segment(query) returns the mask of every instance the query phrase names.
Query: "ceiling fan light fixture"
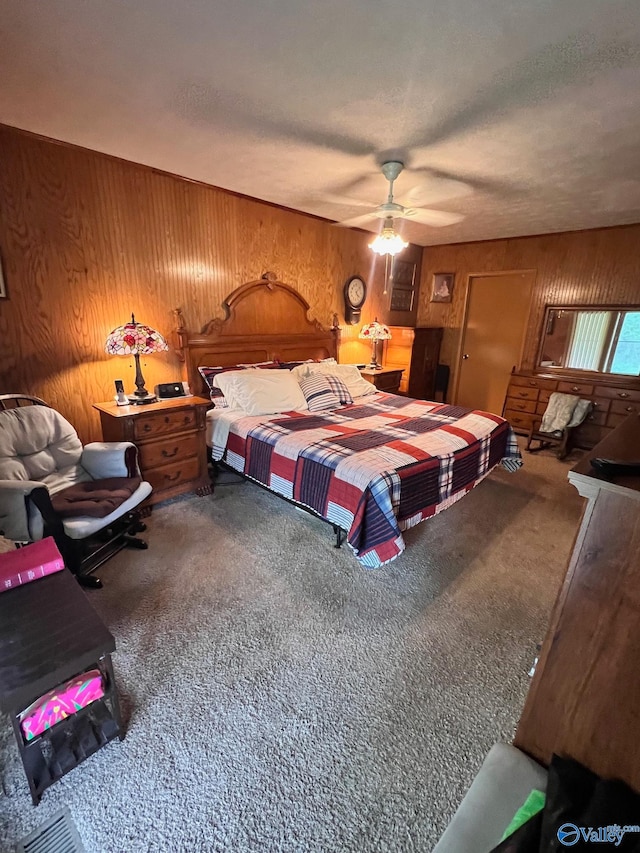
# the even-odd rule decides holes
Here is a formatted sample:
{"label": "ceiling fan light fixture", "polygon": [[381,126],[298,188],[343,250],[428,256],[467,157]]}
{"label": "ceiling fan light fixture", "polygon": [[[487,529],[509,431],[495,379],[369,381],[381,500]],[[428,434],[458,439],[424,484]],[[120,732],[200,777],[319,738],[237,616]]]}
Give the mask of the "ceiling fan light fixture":
{"label": "ceiling fan light fixture", "polygon": [[381,256],[386,255],[394,256],[409,245],[393,228],[393,222],[390,218],[386,222],[381,232],[369,245],[372,250]]}

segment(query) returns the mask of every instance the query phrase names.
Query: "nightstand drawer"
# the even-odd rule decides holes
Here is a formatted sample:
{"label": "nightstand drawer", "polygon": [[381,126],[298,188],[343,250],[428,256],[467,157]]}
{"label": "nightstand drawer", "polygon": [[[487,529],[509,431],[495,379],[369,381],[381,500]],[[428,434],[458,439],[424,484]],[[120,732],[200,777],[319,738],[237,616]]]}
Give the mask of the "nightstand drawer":
{"label": "nightstand drawer", "polygon": [[200,459],[197,457],[190,457],[190,458],[170,464],[147,470],[144,473],[145,478],[152,486],[155,491],[160,492],[164,490],[173,489],[182,484],[191,482],[196,480],[201,476],[200,465]]}
{"label": "nightstand drawer", "polygon": [[146,442],[139,445],[140,464],[143,471],[173,462],[180,461],[192,456],[197,456],[200,444],[199,436],[195,433],[175,438],[164,438],[163,440]]}
{"label": "nightstand drawer", "polygon": [[181,410],[166,412],[156,412],[138,416],[134,424],[134,435],[136,439],[175,432],[185,429],[196,427],[196,413],[194,408]]}

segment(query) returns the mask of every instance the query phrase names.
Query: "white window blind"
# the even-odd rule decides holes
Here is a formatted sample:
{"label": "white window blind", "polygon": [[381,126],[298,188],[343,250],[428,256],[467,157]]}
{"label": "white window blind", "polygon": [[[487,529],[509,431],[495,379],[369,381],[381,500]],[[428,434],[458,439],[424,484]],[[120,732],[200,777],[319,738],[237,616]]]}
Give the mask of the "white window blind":
{"label": "white window blind", "polygon": [[605,344],[609,327],[611,312],[606,311],[590,312],[577,313],[575,328],[567,361],[567,367],[571,368],[591,370],[599,370],[601,361],[603,349]]}

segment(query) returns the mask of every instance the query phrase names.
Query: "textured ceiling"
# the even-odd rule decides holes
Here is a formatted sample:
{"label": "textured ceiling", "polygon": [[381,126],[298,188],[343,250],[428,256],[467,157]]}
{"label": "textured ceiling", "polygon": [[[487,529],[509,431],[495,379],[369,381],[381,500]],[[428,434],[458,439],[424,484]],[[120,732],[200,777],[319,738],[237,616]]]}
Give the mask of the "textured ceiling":
{"label": "textured ceiling", "polygon": [[330,0],[302,3],[298,0],[136,0],[128,3],[99,0],[3,0],[0,22],[0,118],[2,122],[328,218],[342,220],[366,213],[368,208],[339,201],[345,197],[374,206],[385,200],[387,183],[377,169],[383,159],[400,158],[410,167],[397,181],[397,196],[413,203],[465,216],[460,223],[438,228],[402,221],[404,236],[423,245],[640,222],[640,0]]}

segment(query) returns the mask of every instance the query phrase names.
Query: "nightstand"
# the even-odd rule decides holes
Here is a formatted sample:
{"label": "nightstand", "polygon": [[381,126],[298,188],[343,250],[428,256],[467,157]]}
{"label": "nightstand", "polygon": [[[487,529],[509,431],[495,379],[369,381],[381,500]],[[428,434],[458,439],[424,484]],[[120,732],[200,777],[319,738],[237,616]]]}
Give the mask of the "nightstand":
{"label": "nightstand", "polygon": [[382,392],[397,394],[398,393],[401,380],[404,370],[393,368],[383,368],[379,370],[375,370],[368,368],[362,368],[360,371],[362,376],[376,387],[376,389]]}
{"label": "nightstand", "polygon": [[208,474],[205,421],[206,412],[212,403],[204,398],[192,396],[165,400],[143,405],[118,406],[115,402],[93,404],[100,414],[103,441],[131,441],[138,447],[140,466],[143,478],[153,486],[153,492],[146,505],[152,505],[171,497],[194,490],[200,495],[211,494],[212,488]]}

